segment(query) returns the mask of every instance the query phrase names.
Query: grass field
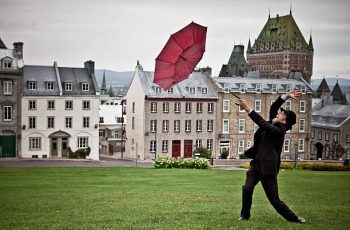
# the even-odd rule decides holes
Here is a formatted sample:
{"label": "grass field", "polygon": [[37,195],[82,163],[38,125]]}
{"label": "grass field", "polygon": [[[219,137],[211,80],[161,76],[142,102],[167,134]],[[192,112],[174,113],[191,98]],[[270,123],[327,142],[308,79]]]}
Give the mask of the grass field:
{"label": "grass field", "polygon": [[287,222],[277,214],[267,200],[260,184],[256,188],[253,199],[252,216],[248,222],[237,222],[241,206],[241,187],[244,181],[245,171],[166,169],[115,168],[0,168],[0,229],[350,229],[350,172],[281,171],[279,175],[279,189],[281,199],[285,202],[299,215],[304,217],[308,221],[304,225]]}

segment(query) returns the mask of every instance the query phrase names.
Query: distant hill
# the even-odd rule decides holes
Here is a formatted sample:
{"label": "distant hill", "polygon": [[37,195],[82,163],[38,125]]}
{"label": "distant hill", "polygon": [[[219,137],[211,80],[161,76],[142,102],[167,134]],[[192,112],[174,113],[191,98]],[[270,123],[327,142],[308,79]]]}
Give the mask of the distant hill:
{"label": "distant hill", "polygon": [[134,71],[116,72],[117,71],[106,70],[96,69],[95,72],[96,79],[99,86],[103,85],[102,84],[104,70],[105,72],[105,76],[107,89],[112,84],[113,87],[120,86],[129,87],[133,77]]}
{"label": "distant hill", "polygon": [[[326,81],[330,89],[331,90],[332,90],[338,79],[338,83],[342,89],[347,91],[349,89],[350,91],[350,79],[338,78],[326,78]],[[313,89],[313,90],[317,90],[322,80],[323,79],[312,79],[311,81],[311,85]]]}

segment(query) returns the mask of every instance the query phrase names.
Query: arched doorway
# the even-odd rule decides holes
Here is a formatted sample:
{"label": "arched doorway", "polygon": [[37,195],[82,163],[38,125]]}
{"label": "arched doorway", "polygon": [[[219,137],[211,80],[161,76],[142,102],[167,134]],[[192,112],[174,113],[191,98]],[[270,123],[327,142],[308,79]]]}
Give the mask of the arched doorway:
{"label": "arched doorway", "polygon": [[53,157],[67,157],[68,155],[69,138],[72,136],[68,133],[60,130],[49,135],[50,141],[50,156]]}
{"label": "arched doorway", "polygon": [[319,142],[315,144],[317,153],[317,159],[322,159],[323,149],[324,148],[322,144]]}

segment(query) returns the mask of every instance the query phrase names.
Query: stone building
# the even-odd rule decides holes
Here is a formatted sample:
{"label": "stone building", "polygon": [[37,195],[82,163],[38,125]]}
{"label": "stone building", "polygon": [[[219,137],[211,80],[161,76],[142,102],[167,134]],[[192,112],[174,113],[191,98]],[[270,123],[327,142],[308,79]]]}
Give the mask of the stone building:
{"label": "stone building", "polygon": [[229,158],[239,158],[244,152],[248,148],[253,145],[253,136],[258,127],[248,116],[246,112],[242,110],[234,103],[237,99],[231,93],[248,100],[253,107],[264,119],[268,120],[270,106],[276,98],[294,88],[300,89],[303,93],[298,101],[287,100],[282,107],[295,111],[297,118],[297,124],[293,126],[292,130],[286,133],[284,145],[281,155],[282,159],[294,159],[296,155],[300,158],[305,159],[309,159],[310,142],[309,138],[311,129],[311,105],[312,91],[311,87],[306,81],[301,78],[297,79],[282,79],[274,80],[270,79],[231,77],[218,77],[213,79],[218,83],[220,90],[218,95],[216,129],[217,137],[215,145],[215,150],[217,157],[224,151],[229,152]]}
{"label": "stone building", "polygon": [[99,160],[99,96],[100,92],[96,80],[94,73],[94,61],[88,61],[84,63],[84,68],[58,67],[56,62],[51,66],[34,66],[28,65],[24,66],[23,75],[22,119],[22,158],[63,158],[68,157],[68,146],[75,152],[77,149],[91,147],[91,152],[88,159]]}
{"label": "stone building", "polygon": [[23,64],[24,66],[23,57],[23,42],[17,42],[13,43],[14,49],[8,49],[0,37],[0,112],[0,157],[20,157],[21,147],[21,131],[20,127],[21,123],[21,108],[22,78]]}
{"label": "stone building", "polygon": [[313,70],[313,56],[314,50],[311,35],[308,43],[307,43],[296,23],[292,15],[291,11],[289,15],[281,16],[277,15],[274,19],[269,16],[265,25],[252,46],[249,38],[247,53],[247,61],[252,68],[253,71],[259,71],[262,78],[284,78],[288,77],[290,72],[301,72],[303,75],[305,80],[310,83]]}
{"label": "stone building", "polygon": [[125,154],[125,158],[153,159],[157,157],[192,157],[193,150],[198,147],[203,147],[214,150],[216,137],[215,133],[216,127],[216,111],[217,93],[218,87],[207,73],[199,72],[193,72],[188,79],[181,82],[169,89],[165,91],[157,85],[153,83],[154,72],[143,71],[142,66],[137,64],[132,82],[126,96],[127,104],[126,115],[127,113],[126,130],[127,137]]}

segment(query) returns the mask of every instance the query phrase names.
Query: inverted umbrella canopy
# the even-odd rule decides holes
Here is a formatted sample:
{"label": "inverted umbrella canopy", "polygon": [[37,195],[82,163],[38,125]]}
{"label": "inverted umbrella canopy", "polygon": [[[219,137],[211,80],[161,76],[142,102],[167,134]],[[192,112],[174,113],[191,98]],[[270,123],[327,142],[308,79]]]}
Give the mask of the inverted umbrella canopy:
{"label": "inverted umbrella canopy", "polygon": [[202,26],[193,22],[174,34],[173,33],[156,59],[154,78],[153,82],[159,85],[165,90],[185,79],[190,75],[202,57],[205,51],[205,47],[207,27]]}

